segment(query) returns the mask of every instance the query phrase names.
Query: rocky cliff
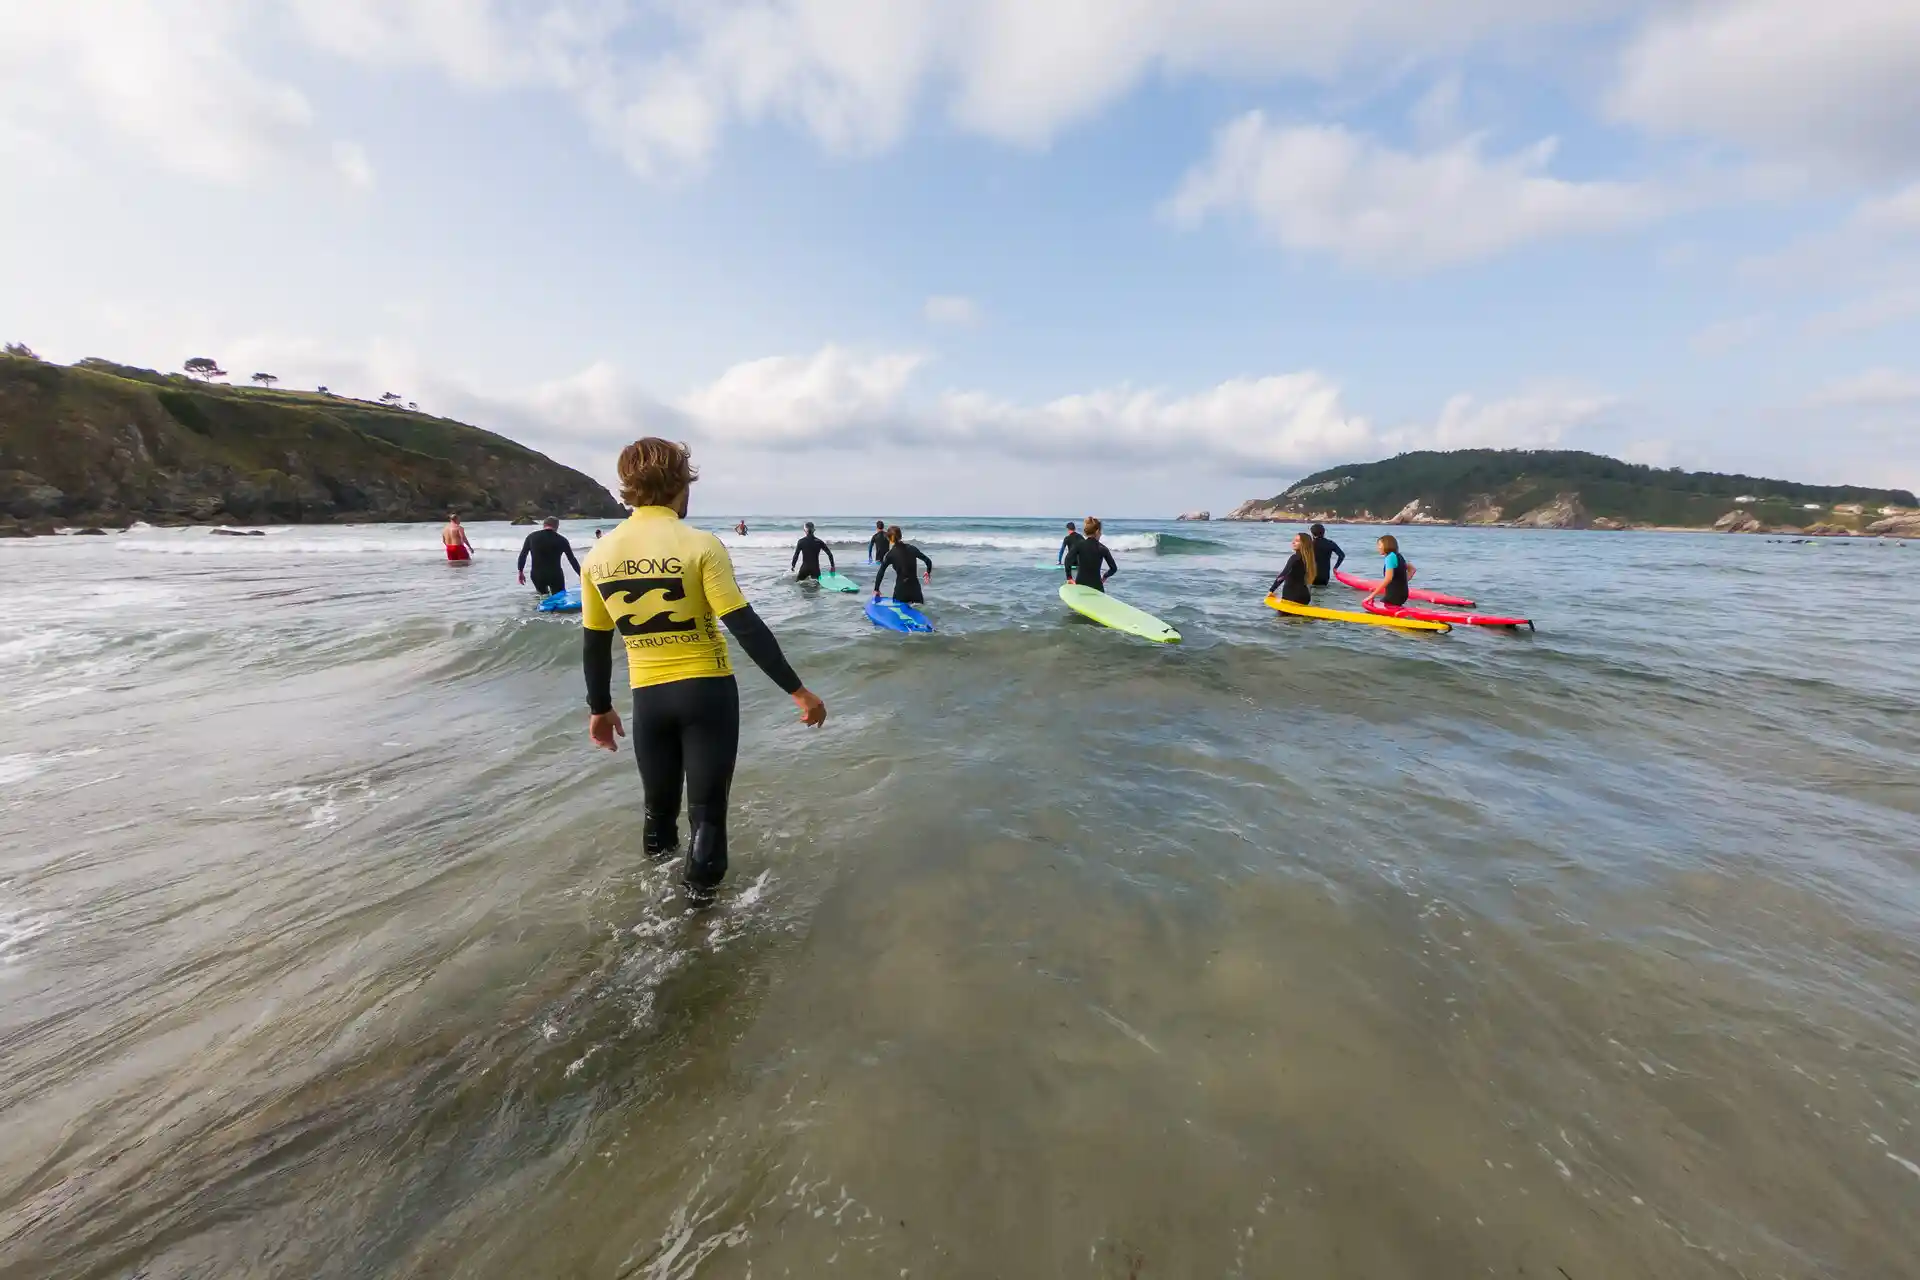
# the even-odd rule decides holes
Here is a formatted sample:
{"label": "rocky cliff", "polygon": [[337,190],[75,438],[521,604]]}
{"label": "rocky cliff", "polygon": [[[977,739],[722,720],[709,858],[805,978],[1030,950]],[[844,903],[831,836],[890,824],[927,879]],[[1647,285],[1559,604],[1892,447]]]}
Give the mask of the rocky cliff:
{"label": "rocky cliff", "polygon": [[0,532],[38,532],[60,525],[193,524],[415,521],[439,519],[452,509],[471,519],[501,519],[538,514],[617,518],[624,510],[600,483],[499,435],[459,422],[339,397],[212,386],[96,361],[74,368],[0,355]]}

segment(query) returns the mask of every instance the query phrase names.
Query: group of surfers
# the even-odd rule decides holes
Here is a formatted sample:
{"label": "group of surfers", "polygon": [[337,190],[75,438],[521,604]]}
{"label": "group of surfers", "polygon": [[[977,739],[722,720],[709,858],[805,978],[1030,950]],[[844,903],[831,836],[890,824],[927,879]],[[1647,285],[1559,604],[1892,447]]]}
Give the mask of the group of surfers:
{"label": "group of surfers", "polygon": [[[582,562],[551,517],[524,540],[517,569],[524,585],[530,561],[534,588],[545,595],[564,589],[563,561],[572,564],[580,579],[588,737],[595,746],[612,752],[630,731],[612,702],[615,636],[625,651],[631,703],[631,736],[643,792],[641,846],[647,855],[661,860],[681,849],[682,797],[688,821],[683,880],[694,901],[709,900],[728,869],[727,807],[740,736],[739,692],[722,626],[750,660],[793,700],[803,725],[816,728],[828,718],[825,702],[806,687],[740,589],[727,550],[716,535],[686,523],[691,485],[699,478],[684,444],[648,436],[625,447],[617,464],[620,493],[632,512],[618,527],[601,531]],[[876,564],[875,597],[892,569],[895,601],[921,603],[921,581],[931,582],[933,563],[894,526],[878,520],[866,550]],[[1287,600],[1303,601],[1346,556],[1318,524],[1295,538],[1289,559],[1271,588]],[[1070,524],[1056,558],[1070,582],[1099,591],[1118,569],[1095,517]],[[821,556],[835,573],[834,554],[809,521],[788,565],[800,580],[819,578]],[[1410,569],[1391,536],[1380,539],[1387,575],[1372,597],[1404,603]],[[469,562],[473,548],[455,513],[441,533],[449,562]]]}

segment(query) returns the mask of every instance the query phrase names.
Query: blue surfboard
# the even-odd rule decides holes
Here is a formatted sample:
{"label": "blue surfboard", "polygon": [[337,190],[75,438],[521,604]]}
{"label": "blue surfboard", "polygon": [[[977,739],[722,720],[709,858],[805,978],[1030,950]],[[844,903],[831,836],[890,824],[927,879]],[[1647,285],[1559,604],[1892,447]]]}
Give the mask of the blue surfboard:
{"label": "blue surfboard", "polygon": [[543,597],[538,604],[538,609],[543,612],[578,612],[581,608],[581,594],[579,588],[572,588]]}
{"label": "blue surfboard", "polygon": [[866,615],[875,625],[892,631],[926,633],[934,630],[932,623],[917,609],[911,605],[888,599],[876,599],[868,602],[865,609]]}

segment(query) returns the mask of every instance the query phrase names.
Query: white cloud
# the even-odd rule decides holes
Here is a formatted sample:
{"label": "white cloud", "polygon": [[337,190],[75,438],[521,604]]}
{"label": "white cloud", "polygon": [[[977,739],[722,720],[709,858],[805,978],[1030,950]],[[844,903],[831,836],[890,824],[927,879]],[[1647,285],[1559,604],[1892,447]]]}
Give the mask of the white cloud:
{"label": "white cloud", "polygon": [[1883,407],[1920,402],[1920,377],[1886,368],[1876,368],[1851,377],[1840,379],[1822,389],[1813,399],[1816,404],[1826,406],[1857,407]]}
{"label": "white cloud", "polygon": [[1817,171],[1911,174],[1920,160],[1920,5],[1908,0],[1724,0],[1675,6],[1649,23],[1627,47],[1608,104],[1614,117],[1660,134],[1697,137],[1730,143],[1758,154],[1786,157]]}
{"label": "white cloud", "polygon": [[180,172],[225,183],[242,183],[266,171],[329,164],[350,182],[365,186],[373,174],[364,154],[350,144],[330,142],[319,133],[311,104],[295,87],[252,71],[237,52],[249,6],[238,0],[150,0],[135,5],[108,0],[66,0],[44,3],[0,3],[0,133],[51,138],[79,132],[109,136]]}
{"label": "white cloud", "polygon": [[1549,448],[1561,444],[1570,433],[1599,424],[1618,403],[1613,398],[1571,389],[1541,388],[1508,398],[1483,403],[1470,395],[1456,395],[1448,400],[1434,426],[1400,432],[1395,439],[1409,448],[1461,449],[1468,448]]}
{"label": "white cloud", "polygon": [[1511,155],[1487,157],[1474,137],[1424,153],[1402,152],[1339,127],[1272,125],[1256,110],[1219,130],[1210,157],[1188,173],[1165,209],[1189,227],[1221,212],[1244,212],[1290,250],[1330,252],[1350,265],[1391,270],[1422,270],[1484,259],[1521,244],[1563,236],[1605,233],[1645,222],[1659,215],[1663,201],[1649,188],[1626,183],[1565,181],[1545,174],[1556,145],[1550,138]]}
{"label": "white cloud", "polygon": [[1723,356],[1753,341],[1771,324],[1771,317],[1763,312],[1718,321],[1705,327],[1691,337],[1690,346],[1696,354],[1711,357]]}
{"label": "white cloud", "polygon": [[1884,328],[1920,317],[1920,286],[1893,288],[1872,293],[1839,307],[1816,314],[1807,321],[1806,330],[1809,335],[1819,337],[1851,336]]}
{"label": "white cloud", "polygon": [[1852,222],[1863,230],[1890,235],[1920,235],[1920,181],[1883,197],[1866,201],[1853,213]]}
{"label": "white cloud", "polygon": [[[1004,142],[1040,147],[1157,75],[1332,80],[1348,70],[1372,66],[1390,70],[1464,52],[1483,42],[1581,24],[1639,8],[1643,0],[1446,0],[1330,6],[1309,0],[826,0],[225,0],[154,0],[146,8],[217,7],[225,25],[167,23],[203,33],[221,61],[237,66],[231,18],[242,11],[285,15],[284,29],[313,48],[375,67],[435,69],[457,85],[487,91],[541,89],[568,97],[601,141],[644,175],[671,179],[699,172],[735,125],[774,122],[798,128],[835,154],[866,155],[895,146],[930,99],[962,130]],[[66,0],[38,7],[90,15],[72,25],[103,26],[128,5],[108,0]]]}
{"label": "white cloud", "polygon": [[935,295],[927,298],[923,308],[924,319],[933,324],[960,327],[971,327],[978,324],[982,318],[981,307],[972,298],[956,295]]}

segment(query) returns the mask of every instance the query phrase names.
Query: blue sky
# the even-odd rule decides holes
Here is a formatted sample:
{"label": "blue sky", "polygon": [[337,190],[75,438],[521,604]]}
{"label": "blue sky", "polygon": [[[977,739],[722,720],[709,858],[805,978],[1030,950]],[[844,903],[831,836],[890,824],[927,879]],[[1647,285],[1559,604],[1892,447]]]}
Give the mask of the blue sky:
{"label": "blue sky", "polygon": [[432,409],[501,430],[605,478],[620,444],[648,431],[690,439],[705,468],[699,502],[720,511],[1164,514],[1274,493],[1305,471],[1417,447],[1565,445],[1665,464],[1920,488],[1920,6],[1891,0],[1737,0],[1653,5],[1631,0],[1380,0],[1342,7],[1264,0],[67,0],[58,6],[0,5],[1,334],[63,361],[96,354],[171,369],[191,354],[369,397],[392,388]]}

